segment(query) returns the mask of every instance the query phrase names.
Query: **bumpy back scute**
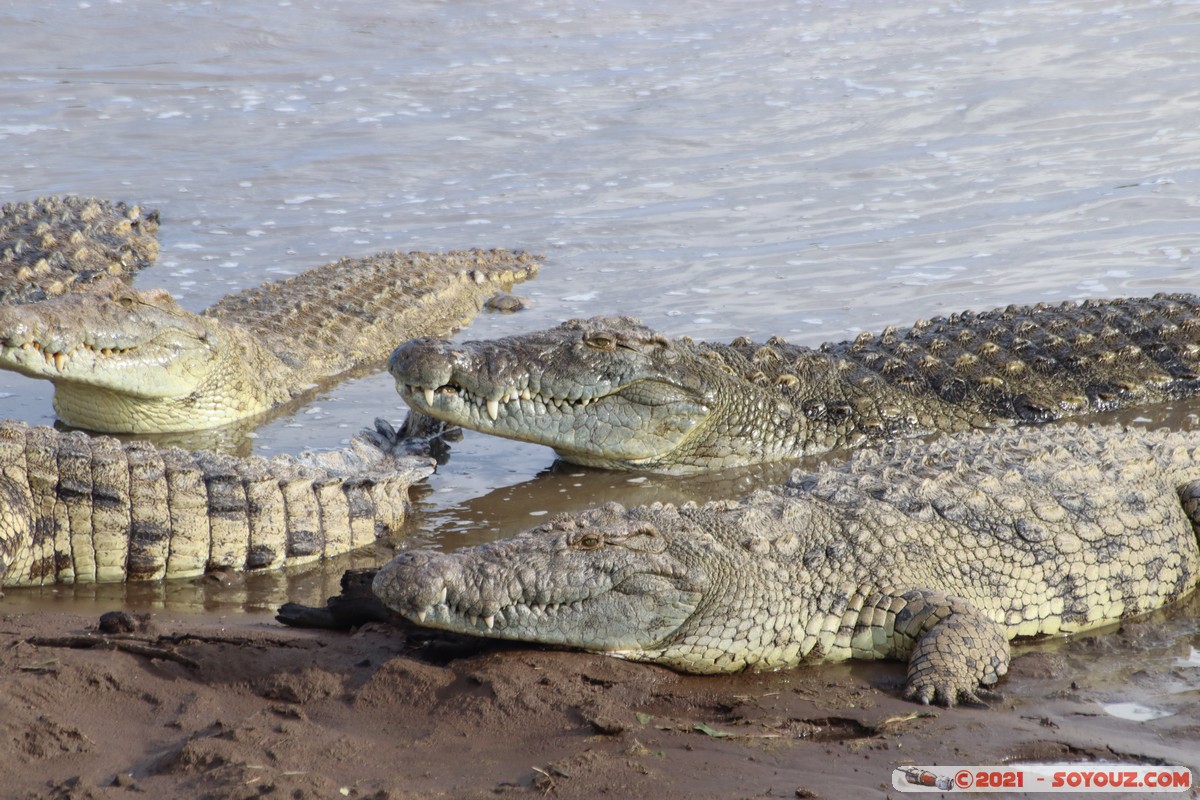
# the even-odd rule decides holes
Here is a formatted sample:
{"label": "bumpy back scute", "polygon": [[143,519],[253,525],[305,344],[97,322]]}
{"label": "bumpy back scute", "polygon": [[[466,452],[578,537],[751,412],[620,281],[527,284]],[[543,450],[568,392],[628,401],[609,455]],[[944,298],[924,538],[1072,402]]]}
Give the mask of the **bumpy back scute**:
{"label": "bumpy back scute", "polygon": [[143,213],[139,207],[92,198],[50,196],[29,202],[7,203],[0,207],[0,302],[8,303],[36,301],[75,290],[105,276],[131,273],[152,263],[158,253],[158,244],[154,236],[158,226],[158,212]]}
{"label": "bumpy back scute", "polygon": [[319,509],[319,517],[325,542],[324,554],[327,558],[347,552],[353,548],[349,510],[346,497],[342,490],[342,480],[337,478],[327,478],[314,482],[312,490],[316,498]]}
{"label": "bumpy back scute", "polygon": [[130,473],[131,522],[127,560],[127,580],[157,580],[165,576],[171,534],[171,524],[168,506],[168,489],[165,466],[159,450],[147,443],[135,442],[126,447]]}
{"label": "bumpy back scute", "polygon": [[369,545],[375,541],[377,534],[376,511],[372,501],[368,482],[361,480],[342,480],[342,489],[346,505],[352,547],[357,548]]}
{"label": "bumpy back scute", "polygon": [[93,440],[92,449],[93,522],[93,544],[96,561],[96,580],[102,582],[118,582],[126,579],[129,532],[131,525],[130,478],[127,456],[119,441],[106,437]]}
{"label": "bumpy back scute", "polygon": [[321,558],[325,552],[325,539],[321,522],[321,515],[317,499],[312,490],[311,480],[301,477],[279,482],[284,500],[287,518],[288,538],[286,558],[289,564],[301,564],[315,561]]}
{"label": "bumpy back scute", "polygon": [[536,272],[537,259],[521,252],[474,250],[441,254],[419,253],[380,253],[364,259],[346,259],[276,282],[229,295],[203,313],[253,332],[274,353],[310,380],[339,373],[366,363],[384,360],[398,342],[397,336],[439,335],[470,320],[490,295]]}
{"label": "bumpy back scute", "polygon": [[[96,580],[97,565],[93,533],[93,488],[91,439],[83,432],[71,432],[61,437],[58,449],[58,476],[57,499],[65,508],[70,534],[69,548],[73,569],[73,580],[89,582]],[[7,426],[0,426],[1,430],[8,430]]]}
{"label": "bumpy back scute", "polygon": [[208,564],[210,548],[210,534],[207,487],[202,470],[191,453],[175,448],[164,450],[164,463],[168,487],[168,508],[172,531],[167,563],[166,578],[182,578],[203,574]]}
{"label": "bumpy back scute", "polygon": [[68,576],[74,574],[70,559],[69,527],[64,507],[57,501],[56,492],[58,480],[57,451],[54,441],[55,433],[47,428],[28,429],[26,438],[25,461],[28,482],[34,510],[31,529],[31,551],[33,558],[29,575],[30,581],[54,583],[60,569]]}
{"label": "bumpy back scute", "polygon": [[[400,479],[386,477],[369,483],[360,481],[361,491],[368,497],[364,502],[370,503],[376,529],[380,527],[390,529],[396,527],[405,517],[408,505],[408,488],[411,482],[408,478]],[[353,499],[355,492],[351,491],[351,496]]]}
{"label": "bumpy back scute", "polygon": [[249,463],[244,475],[244,483],[250,534],[246,565],[247,569],[267,569],[281,565],[286,557],[287,541],[287,520],[285,504],[279,481],[260,461],[256,459]]}
{"label": "bumpy back scute", "polygon": [[[1046,420],[1091,409],[1104,409],[1192,394],[1200,381],[1200,299],[1191,295],[1157,295],[1151,298],[1134,298],[1076,304],[1015,306],[993,311],[956,314],[917,324],[905,333],[890,328],[879,335],[863,334],[851,342],[823,345],[820,350],[886,377],[887,384],[903,387],[913,395],[935,396],[955,406],[977,408],[988,416],[1033,421]],[[782,362],[804,361],[807,352],[802,348],[790,348]],[[846,374],[852,384],[862,379],[858,372]]]}
{"label": "bumpy back scute", "polygon": [[202,465],[208,498],[208,517],[211,537],[208,564],[208,568],[243,568],[250,545],[250,523],[245,488],[232,459],[205,454],[201,454]]}

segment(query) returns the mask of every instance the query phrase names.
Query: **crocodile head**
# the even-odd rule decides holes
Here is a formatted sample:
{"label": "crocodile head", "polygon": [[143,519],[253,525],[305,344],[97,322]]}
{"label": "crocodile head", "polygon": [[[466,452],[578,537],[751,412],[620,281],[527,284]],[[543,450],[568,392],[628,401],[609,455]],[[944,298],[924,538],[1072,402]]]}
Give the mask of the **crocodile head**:
{"label": "crocodile head", "polygon": [[627,510],[615,503],[577,515],[564,515],[512,538],[446,553],[415,551],[402,553],[378,571],[372,589],[385,605],[418,624],[473,635],[574,647],[638,660],[669,661],[680,640],[692,626],[691,621],[719,583],[728,587],[729,581],[716,580],[705,550],[714,547],[713,538],[688,527],[671,506],[656,506]]}
{"label": "crocodile head", "polygon": [[103,431],[158,432],[213,427],[244,415],[239,406],[255,405],[248,397],[230,401],[210,396],[209,387],[243,368],[233,363],[226,331],[215,322],[182,309],[165,290],[135,291],[119,280],[112,278],[86,290],[34,303],[0,307],[0,367],[55,383],[55,409],[67,424]]}
{"label": "crocodile head", "polygon": [[685,338],[670,339],[629,317],[572,320],[552,329],[490,341],[457,343],[431,338],[416,339],[398,348],[389,359],[389,368],[405,401],[419,412],[478,431],[552,447],[560,457],[570,462],[612,469],[684,472],[743,463],[736,451],[740,446],[761,447],[762,442],[738,442],[738,423],[732,410],[756,407],[774,410],[779,402],[748,382],[734,377],[700,345]]}

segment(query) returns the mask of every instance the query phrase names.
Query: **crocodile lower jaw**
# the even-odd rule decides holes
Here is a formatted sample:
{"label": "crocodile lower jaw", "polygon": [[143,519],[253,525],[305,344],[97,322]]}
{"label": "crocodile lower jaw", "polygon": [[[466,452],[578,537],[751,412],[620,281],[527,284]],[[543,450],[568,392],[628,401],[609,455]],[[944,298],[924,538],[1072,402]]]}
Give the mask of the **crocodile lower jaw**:
{"label": "crocodile lower jaw", "polygon": [[101,388],[70,383],[59,383],[55,385],[54,407],[59,419],[70,426],[107,433],[127,433],[150,434],[212,429],[267,411],[271,406],[263,402],[247,401],[235,404],[211,398],[190,397],[168,398],[145,398]]}

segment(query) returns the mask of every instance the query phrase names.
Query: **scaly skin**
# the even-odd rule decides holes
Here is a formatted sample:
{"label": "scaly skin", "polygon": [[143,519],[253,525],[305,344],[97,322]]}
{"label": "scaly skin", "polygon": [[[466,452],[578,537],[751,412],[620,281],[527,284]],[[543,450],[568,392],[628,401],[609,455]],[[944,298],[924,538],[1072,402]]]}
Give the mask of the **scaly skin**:
{"label": "scaly skin", "polygon": [[384,253],[365,259],[347,259],[225,298],[200,315],[185,311],[163,290],[135,291],[115,279],[40,303],[0,307],[0,366],[55,383],[55,411],[69,425],[107,432],[155,433],[207,429],[266,411],[306,391],[316,383],[383,360],[396,342],[415,336],[445,333],[471,320],[491,295],[535,274],[537,263],[527,255],[503,251],[471,251],[442,254]]}
{"label": "scaly skin", "polygon": [[458,344],[438,339],[415,340],[396,349],[388,364],[404,400],[420,412],[466,428],[549,446],[566,461],[612,469],[666,472],[696,472],[798,457],[897,436],[1042,421],[1192,395],[1200,386],[1200,299],[1192,295],[1160,295],[1150,298],[1015,307],[919,322],[907,332],[894,329],[812,349],[774,338],[760,345],[741,338],[727,345],[667,337],[627,317],[574,320],[549,330],[499,339]]}
{"label": "scaly skin", "polygon": [[374,542],[379,533],[397,528],[405,519],[409,486],[433,473],[430,459],[393,454],[376,439],[358,439],[349,450],[273,458],[238,458],[98,437],[5,421],[0,427],[0,586],[126,581],[189,577],[222,567],[246,570],[275,569],[339,555]]}
{"label": "scaly skin", "polygon": [[0,303],[31,302],[77,290],[106,276],[125,275],[150,265],[157,256],[159,248],[154,235],[158,226],[158,212],[143,212],[139,207],[93,198],[49,196],[26,202],[4,204],[0,209]]}
{"label": "scaly skin", "polygon": [[911,442],[859,452],[848,463],[813,474],[797,471],[787,485],[735,502],[625,508],[615,505],[559,518],[510,539],[448,553],[407,552],[379,570],[372,589],[389,608],[421,624],[469,634],[570,646],[701,674],[770,669],[851,658],[908,660],[906,696],[923,703],[978,702],[1008,668],[1010,639],[1080,632],[1149,611],[1178,599],[1196,587],[1200,564],[1196,525],[1200,520],[1200,455],[1196,435],[1071,426],[1027,431],[970,432],[929,444]]}

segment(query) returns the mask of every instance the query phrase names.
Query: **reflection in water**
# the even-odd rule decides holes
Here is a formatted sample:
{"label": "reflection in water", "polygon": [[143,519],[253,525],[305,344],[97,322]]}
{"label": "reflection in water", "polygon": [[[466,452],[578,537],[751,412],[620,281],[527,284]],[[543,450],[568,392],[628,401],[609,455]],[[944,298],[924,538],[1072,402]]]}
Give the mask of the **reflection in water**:
{"label": "reflection in water", "polygon": [[4,589],[3,605],[5,612],[62,610],[74,613],[102,613],[109,610],[150,611],[207,612],[215,614],[274,613],[278,606],[290,599],[308,605],[322,605],[328,597],[338,594],[343,571],[375,566],[387,560],[392,552],[384,543],[376,547],[328,560],[312,567],[253,573],[220,572],[197,578],[144,582],[69,585]]}
{"label": "reflection in water", "polygon": [[[1128,719],[1153,719],[1182,713],[1191,714],[1200,685],[1200,670],[1179,669],[1178,658],[1198,645],[1195,620],[1200,617],[1200,593],[1195,592],[1177,603],[1144,616],[1075,636],[1053,638],[1014,645],[1014,661],[1005,692],[1037,698],[1070,698],[1081,703],[1095,703],[1110,714]],[[1045,660],[1039,668],[1028,669],[1021,664],[1022,656],[1050,656],[1058,668],[1047,669]]]}
{"label": "reflection in water", "polygon": [[1144,722],[1171,716],[1176,712],[1151,706],[1138,702],[1117,702],[1115,703],[1102,703],[1101,707],[1104,711],[1112,716],[1133,721]]}
{"label": "reflection in water", "polygon": [[[277,421],[291,419],[304,412],[318,398],[336,391],[339,384],[377,373],[383,368],[381,362],[359,366],[329,378],[324,378],[285,402],[255,416],[242,418],[218,427],[198,430],[160,433],[114,433],[106,434],[125,441],[146,441],[160,447],[174,446],[193,451],[207,450],[244,458],[254,454],[254,442],[257,430]],[[55,420],[54,426],[61,430],[74,430],[71,426]],[[363,418],[361,429],[371,429],[373,418]]]}
{"label": "reflection in water", "polygon": [[[413,523],[439,534],[441,548],[450,549],[505,537],[544,521],[548,515],[577,511],[606,502],[618,502],[626,506],[662,502],[678,503],[741,498],[757,488],[785,481],[793,469],[816,469],[822,464],[838,464],[848,456],[845,451],[834,451],[796,461],[752,466],[704,475],[639,475],[593,469],[557,461],[533,478],[450,504],[433,497],[418,503]],[[1095,415],[1085,418],[1052,422],[1050,427],[1083,423],[1115,424],[1175,430],[1200,430],[1200,398],[1191,400]],[[549,455],[550,449],[529,446]],[[465,437],[484,436],[467,431]],[[452,448],[449,465],[454,463]]]}
{"label": "reflection in water", "polygon": [[414,523],[428,530],[438,530],[440,548],[451,549],[507,537],[544,522],[556,514],[574,512],[606,502],[618,502],[627,506],[660,502],[677,504],[742,497],[757,487],[785,480],[796,464],[771,464],[735,469],[713,474],[690,476],[642,475],[593,469],[556,460],[552,465],[532,479],[496,489],[481,496],[466,499],[450,507],[418,503],[413,517]]}

